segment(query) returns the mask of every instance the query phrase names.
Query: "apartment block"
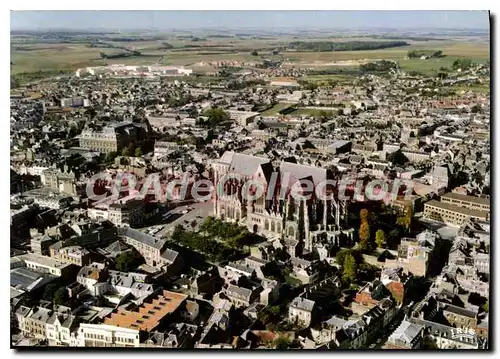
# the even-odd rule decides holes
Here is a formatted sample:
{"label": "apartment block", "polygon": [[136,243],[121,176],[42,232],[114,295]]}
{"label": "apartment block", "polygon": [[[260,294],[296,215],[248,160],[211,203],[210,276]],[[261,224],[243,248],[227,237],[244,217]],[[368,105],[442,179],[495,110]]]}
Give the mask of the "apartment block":
{"label": "apartment block", "polygon": [[473,196],[464,195],[457,193],[450,192],[452,193],[447,193],[441,196],[441,202],[451,204],[456,206],[473,210],[477,210],[481,211],[490,212],[490,200],[486,198],[482,198]]}
{"label": "apartment block", "polygon": [[140,332],[136,329],[125,328],[113,325],[101,324],[93,324],[81,323],[76,335],[71,336],[70,346],[81,347],[139,347],[140,339]]}
{"label": "apartment block", "polygon": [[425,218],[445,223],[452,226],[460,226],[467,220],[471,218],[482,220],[488,220],[489,216],[489,213],[485,211],[461,207],[456,205],[445,202],[440,202],[436,200],[432,200],[424,204],[424,216]]}

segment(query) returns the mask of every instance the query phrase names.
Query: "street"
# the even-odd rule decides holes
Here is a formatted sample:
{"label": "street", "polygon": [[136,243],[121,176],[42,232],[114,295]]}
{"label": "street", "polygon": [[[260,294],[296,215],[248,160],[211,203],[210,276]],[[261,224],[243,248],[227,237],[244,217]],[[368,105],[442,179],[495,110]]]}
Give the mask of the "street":
{"label": "street", "polygon": [[159,219],[157,224],[150,226],[141,228],[141,231],[148,232],[157,237],[163,237],[172,231],[178,224],[182,225],[187,229],[192,229],[191,223],[196,220],[198,227],[205,219],[205,218],[213,214],[213,205],[211,201],[205,202],[195,203],[190,205],[180,206],[172,209],[163,215],[162,219]]}

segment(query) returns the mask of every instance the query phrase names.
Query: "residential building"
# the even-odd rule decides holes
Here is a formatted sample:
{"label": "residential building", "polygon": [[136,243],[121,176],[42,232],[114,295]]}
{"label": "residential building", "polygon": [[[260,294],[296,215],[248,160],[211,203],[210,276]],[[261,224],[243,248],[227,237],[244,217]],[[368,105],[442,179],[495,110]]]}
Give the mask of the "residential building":
{"label": "residential building", "polygon": [[412,317],[408,319],[411,323],[424,327],[422,344],[428,343],[432,343],[432,346],[436,346],[440,349],[479,349],[478,341],[476,335],[460,334],[456,328],[426,320]]}
{"label": "residential building", "polygon": [[384,349],[419,349],[421,345],[424,327],[420,325],[409,322],[409,321],[404,320],[393,333],[389,337],[387,342],[384,346]]}
{"label": "residential building", "polygon": [[108,125],[99,129],[93,129],[87,128],[82,131],[79,137],[79,147],[91,150],[105,153],[114,152],[120,152],[131,143],[137,143],[141,141],[141,134],[142,128],[136,124],[129,122],[120,123]]}
{"label": "residential building", "polygon": [[464,195],[456,193],[451,192],[443,195],[440,199],[441,202],[449,204],[468,209],[475,210],[484,211],[490,213],[490,201],[488,198],[484,198],[472,196]]}
{"label": "residential building", "polygon": [[54,312],[52,316],[49,319],[46,324],[46,332],[49,346],[69,346],[71,341],[71,334],[77,330],[78,326],[78,320],[76,316],[68,312],[64,313]]}
{"label": "residential building", "polygon": [[230,284],[225,290],[224,292],[232,303],[233,303],[236,308],[241,307],[248,307],[251,303],[259,298],[259,295],[262,288],[249,289],[235,285]]}
{"label": "residential building", "polygon": [[474,209],[465,208],[452,204],[435,200],[431,200],[424,204],[424,216],[425,218],[440,222],[453,226],[460,226],[470,218],[485,221],[489,219],[489,213],[485,211]]}
{"label": "residential building", "polygon": [[70,346],[79,347],[123,347],[128,348],[135,347],[139,347],[141,338],[139,330],[112,325],[104,324],[92,324],[82,323],[79,327],[77,333],[72,335],[70,342]]}
{"label": "residential building", "polygon": [[430,256],[434,247],[434,243],[423,243],[421,240],[409,238],[403,238],[398,248],[398,255],[396,259],[386,259],[384,267],[387,268],[403,268],[403,272],[407,274],[410,273],[417,276],[426,276],[428,272]]}
{"label": "residential building", "polygon": [[32,253],[28,253],[16,257],[23,261],[28,269],[32,269],[38,271],[42,273],[48,273],[55,276],[65,276],[69,274],[72,270],[72,264],[68,263],[52,258]]}
{"label": "residential building", "polygon": [[36,306],[32,308],[21,306],[16,312],[17,321],[19,325],[19,328],[22,334],[27,337],[32,337],[42,339],[47,339],[47,324],[52,316],[53,311],[49,309]]}
{"label": "residential building", "polygon": [[59,260],[66,263],[73,264],[80,266],[88,265],[91,261],[91,253],[86,249],[80,246],[67,246],[69,247],[64,247],[57,249],[50,249],[52,259],[53,258]]}
{"label": "residential building", "polygon": [[294,299],[290,304],[288,312],[288,321],[292,323],[296,323],[302,326],[307,327],[310,325],[313,318],[313,313],[315,302],[311,300],[299,296]]}
{"label": "residential building", "polygon": [[160,141],[156,141],[154,147],[154,157],[161,157],[167,155],[171,153],[179,148],[179,146],[177,143],[173,142]]}
{"label": "residential building", "polygon": [[99,263],[93,263],[91,265],[81,268],[77,276],[77,282],[81,284],[88,289],[91,294],[95,296],[110,294],[116,295],[120,298],[130,294],[136,298],[143,298],[154,293],[154,285],[148,282],[148,276],[144,274],[128,272],[122,272],[113,270],[109,270]]}
{"label": "residential building", "polygon": [[108,215],[108,220],[118,226],[128,225],[131,226],[136,226],[142,224],[144,219],[145,211],[144,201],[140,199],[133,199],[125,202],[121,202],[121,201],[113,203],[109,206]]}
{"label": "residential building", "polygon": [[166,248],[166,239],[152,236],[138,230],[127,227],[120,227],[118,230],[118,236],[126,243],[132,246],[144,257],[146,264],[157,268],[162,269],[168,273],[173,274],[178,273],[183,267],[183,261],[179,253],[173,250]]}

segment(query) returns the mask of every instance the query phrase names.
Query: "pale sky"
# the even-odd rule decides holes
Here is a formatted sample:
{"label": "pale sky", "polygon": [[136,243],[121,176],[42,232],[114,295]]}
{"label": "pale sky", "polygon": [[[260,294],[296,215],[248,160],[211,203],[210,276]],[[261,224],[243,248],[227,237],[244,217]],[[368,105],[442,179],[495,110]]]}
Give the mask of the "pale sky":
{"label": "pale sky", "polygon": [[319,28],[425,28],[474,29],[489,30],[489,15],[487,11],[440,11],[434,10],[424,11],[319,11],[203,11],[52,11],[11,11],[11,30],[54,29],[60,28],[69,29],[118,29],[122,30],[131,29],[156,29],[160,30],[175,29],[191,29],[212,27],[269,29],[274,27],[299,28],[315,27]]}

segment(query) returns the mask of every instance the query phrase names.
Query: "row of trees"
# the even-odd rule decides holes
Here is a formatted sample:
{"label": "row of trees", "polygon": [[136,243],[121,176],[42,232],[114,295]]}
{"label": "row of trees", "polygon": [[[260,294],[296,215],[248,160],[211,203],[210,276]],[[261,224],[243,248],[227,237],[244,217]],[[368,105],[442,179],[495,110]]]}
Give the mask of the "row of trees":
{"label": "row of trees", "polygon": [[383,73],[388,72],[391,70],[397,70],[398,66],[396,62],[384,60],[379,61],[367,63],[368,64],[362,64],[358,67],[362,73]]}
{"label": "row of trees", "polygon": [[312,42],[298,41],[296,42],[292,42],[287,46],[292,49],[303,51],[328,52],[329,51],[348,51],[371,50],[405,46],[410,45],[404,41],[359,41],[337,42],[324,41]]}
{"label": "row of trees", "polygon": [[134,56],[140,56],[141,54],[141,52],[137,51],[133,50],[135,51],[123,52],[115,54],[109,54],[102,51],[100,53],[100,58],[103,59],[109,59],[124,58]]}
{"label": "row of trees", "polygon": [[414,51],[409,51],[407,55],[409,59],[410,58],[420,58],[424,56],[428,58],[435,58],[444,57],[443,51],[439,50],[435,51],[436,50],[412,50]]}
{"label": "row of trees", "polygon": [[228,89],[233,90],[239,90],[244,89],[250,87],[261,85],[265,85],[267,83],[263,80],[259,79],[254,79],[256,80],[236,81],[231,81],[226,85]]}

